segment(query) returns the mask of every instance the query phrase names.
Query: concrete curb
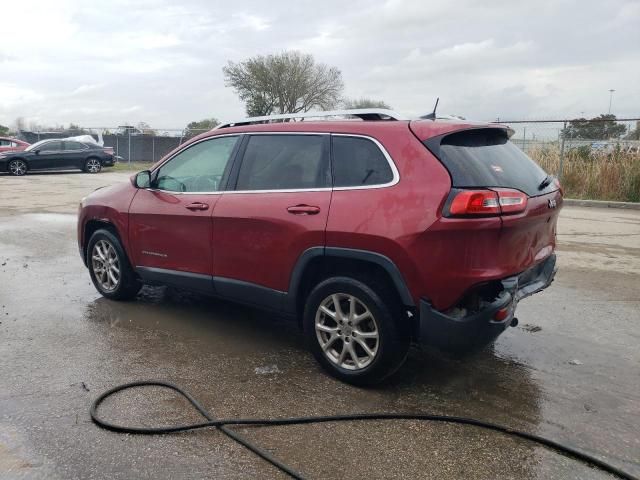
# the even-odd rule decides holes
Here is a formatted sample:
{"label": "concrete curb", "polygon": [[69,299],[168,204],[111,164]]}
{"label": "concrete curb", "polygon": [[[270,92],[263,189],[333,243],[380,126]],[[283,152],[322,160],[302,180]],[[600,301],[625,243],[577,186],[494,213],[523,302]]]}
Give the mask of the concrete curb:
{"label": "concrete curb", "polygon": [[589,207],[604,208],[616,208],[625,209],[640,210],[640,203],[632,202],[604,201],[591,200],[573,199],[564,199],[563,201],[564,205],[569,206]]}

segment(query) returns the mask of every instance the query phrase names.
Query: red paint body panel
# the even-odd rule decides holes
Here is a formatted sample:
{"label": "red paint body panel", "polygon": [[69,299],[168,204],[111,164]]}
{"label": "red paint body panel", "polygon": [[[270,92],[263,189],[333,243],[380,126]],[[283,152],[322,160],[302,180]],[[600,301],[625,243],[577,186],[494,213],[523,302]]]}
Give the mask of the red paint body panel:
{"label": "red paint body panel", "polygon": [[132,258],[132,251],[128,242],[129,220],[129,207],[132,200],[138,191],[129,181],[111,186],[98,189],[83,199],[80,205],[78,223],[78,240],[81,247],[85,247],[89,239],[84,237],[84,232],[87,222],[94,220],[105,222],[114,226],[119,236],[123,243],[123,246],[129,257]]}
{"label": "red paint body panel", "polygon": [[[252,283],[280,291],[287,291],[291,273],[298,258],[307,248],[321,246],[325,243],[325,230],[331,197],[331,191],[321,191],[266,193],[224,193],[215,208],[213,224],[214,275]],[[312,215],[298,215],[288,212],[286,208],[300,204],[319,207],[319,213]]]}
{"label": "red paint body panel", "polygon": [[[292,270],[301,253],[309,247],[326,246],[366,250],[388,256],[398,268],[416,304],[425,297],[439,311],[454,305],[471,288],[477,284],[518,274],[547,258],[555,249],[555,230],[562,199],[560,191],[529,199],[526,210],[519,214],[480,218],[447,218],[442,216],[442,208],[451,189],[451,178],[443,165],[420,141],[436,136],[469,128],[506,127],[467,122],[431,121],[371,121],[309,122],[305,121],[244,126],[211,131],[192,139],[189,143],[220,134],[263,132],[322,132],[355,134],[373,137],[385,147],[399,171],[400,182],[390,187],[347,190],[268,193],[234,193],[186,195],[137,190],[131,185],[97,191],[88,198],[80,214],[79,240],[83,246],[82,225],[90,218],[105,218],[116,225],[129,255],[135,264],[206,274],[249,282],[276,290],[287,291]],[[318,215],[292,215],[286,208],[300,204],[320,207]],[[186,202],[209,202],[210,210],[194,213],[184,209]],[[163,254],[168,257],[141,254],[142,250]],[[549,200],[555,200],[558,208],[550,208]]]}
{"label": "red paint body panel", "polygon": [[0,153],[5,152],[9,152],[22,151],[26,149],[30,144],[27,142],[13,138],[7,137],[0,137],[0,140],[4,140],[9,141],[16,144],[16,146],[4,146],[0,145]]}
{"label": "red paint body panel", "polygon": [[[130,219],[129,240],[133,255],[132,262],[136,266],[153,267],[208,275],[212,274],[212,213],[219,198],[220,194],[186,194],[140,189],[131,204],[129,214]],[[208,205],[206,210],[190,210],[186,207],[196,202]]]}

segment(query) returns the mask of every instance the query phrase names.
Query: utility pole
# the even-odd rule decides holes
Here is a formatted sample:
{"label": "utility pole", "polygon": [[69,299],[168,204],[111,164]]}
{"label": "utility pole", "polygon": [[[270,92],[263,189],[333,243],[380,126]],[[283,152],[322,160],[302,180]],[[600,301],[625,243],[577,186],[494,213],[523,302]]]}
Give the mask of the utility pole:
{"label": "utility pole", "polygon": [[611,112],[612,100],[613,93],[616,91],[614,89],[610,89],[609,91],[610,95],[609,104],[608,114],[612,113]]}

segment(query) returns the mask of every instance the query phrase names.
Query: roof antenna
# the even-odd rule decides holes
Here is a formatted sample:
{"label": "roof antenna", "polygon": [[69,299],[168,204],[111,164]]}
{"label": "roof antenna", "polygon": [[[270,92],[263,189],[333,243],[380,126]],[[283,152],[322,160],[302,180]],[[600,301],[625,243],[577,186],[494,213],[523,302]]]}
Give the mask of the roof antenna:
{"label": "roof antenna", "polygon": [[436,112],[439,101],[439,96],[436,100],[433,111],[431,113],[418,117],[421,119],[432,120],[436,120]]}

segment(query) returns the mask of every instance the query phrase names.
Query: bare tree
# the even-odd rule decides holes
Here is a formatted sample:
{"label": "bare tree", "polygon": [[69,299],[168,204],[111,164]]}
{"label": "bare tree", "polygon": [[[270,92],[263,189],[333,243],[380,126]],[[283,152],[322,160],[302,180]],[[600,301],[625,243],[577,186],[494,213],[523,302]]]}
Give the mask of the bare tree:
{"label": "bare tree", "polygon": [[246,104],[247,114],[251,116],[267,115],[277,113],[291,113],[306,112],[314,108],[325,110],[335,107],[339,102],[343,84],[340,70],[315,61],[312,55],[293,51],[279,54],[253,57],[239,63],[229,62],[223,69],[226,85],[232,87]]}
{"label": "bare tree", "polygon": [[344,99],[343,104],[346,109],[354,109],[373,108],[392,109],[388,104],[381,100],[375,100],[368,98],[365,97],[357,99]]}

